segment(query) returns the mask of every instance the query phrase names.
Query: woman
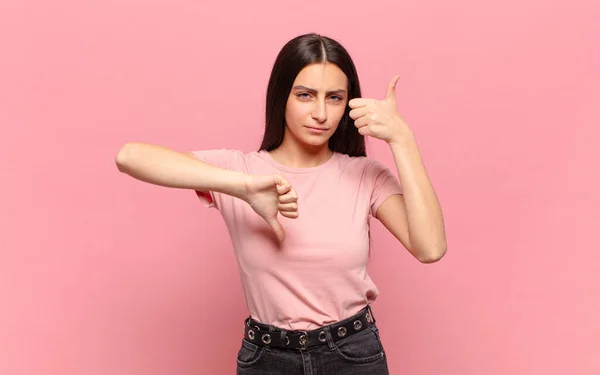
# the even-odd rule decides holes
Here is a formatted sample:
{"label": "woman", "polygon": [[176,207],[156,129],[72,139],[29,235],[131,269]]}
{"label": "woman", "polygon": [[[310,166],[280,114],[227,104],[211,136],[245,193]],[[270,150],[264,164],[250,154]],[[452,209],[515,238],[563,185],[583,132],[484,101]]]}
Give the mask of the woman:
{"label": "woman", "polygon": [[[392,78],[384,100],[362,99],[355,65],[346,50],[335,40],[315,34],[306,34],[290,40],[279,53],[271,73],[266,100],[266,126],[262,145],[257,153],[223,149],[187,152],[179,152],[157,145],[129,143],[122,147],[115,159],[120,170],[139,180],[163,186],[194,190],[205,205],[219,210],[228,228],[237,259],[247,307],[250,313],[244,324],[244,336],[237,358],[238,374],[388,374],[387,362],[370,305],[379,293],[366,271],[370,242],[369,219],[375,217],[422,263],[438,261],[446,251],[445,231],[440,206],[421,159],[413,134],[396,110],[395,87],[398,77]],[[364,135],[387,141],[394,157],[399,180],[381,163],[366,157]]]}

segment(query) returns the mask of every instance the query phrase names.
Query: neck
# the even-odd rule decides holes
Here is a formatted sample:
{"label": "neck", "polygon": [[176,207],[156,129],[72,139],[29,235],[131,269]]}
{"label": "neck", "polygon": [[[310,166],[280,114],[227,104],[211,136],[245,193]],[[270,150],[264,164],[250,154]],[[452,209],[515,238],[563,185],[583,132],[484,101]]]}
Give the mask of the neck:
{"label": "neck", "polygon": [[270,152],[271,157],[279,163],[292,168],[310,168],[318,166],[328,161],[333,155],[333,151],[329,150],[328,143],[320,146],[313,146],[301,145],[288,139],[284,138],[284,140],[280,146],[274,150]]}

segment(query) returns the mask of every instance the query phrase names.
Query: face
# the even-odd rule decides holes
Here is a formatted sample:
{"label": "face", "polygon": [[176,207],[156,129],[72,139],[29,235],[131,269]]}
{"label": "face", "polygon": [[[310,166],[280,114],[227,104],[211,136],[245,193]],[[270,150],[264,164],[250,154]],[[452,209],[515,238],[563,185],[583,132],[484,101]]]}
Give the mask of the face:
{"label": "face", "polygon": [[315,63],[307,66],[299,72],[294,82],[287,101],[285,118],[286,126],[284,141],[292,141],[299,142],[306,146],[313,147],[326,146],[330,138],[336,130],[343,115],[348,102],[348,81],[346,75],[336,65],[329,63]]}

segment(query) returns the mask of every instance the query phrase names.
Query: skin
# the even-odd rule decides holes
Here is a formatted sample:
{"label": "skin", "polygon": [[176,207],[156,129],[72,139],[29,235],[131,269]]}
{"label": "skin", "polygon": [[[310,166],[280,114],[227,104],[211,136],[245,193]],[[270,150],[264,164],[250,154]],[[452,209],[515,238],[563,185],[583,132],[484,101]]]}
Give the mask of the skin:
{"label": "skin", "polygon": [[[327,63],[313,64],[306,67],[297,75],[287,100],[285,117],[286,123],[286,129],[283,142],[279,147],[271,152],[272,158],[285,165],[301,168],[306,167],[314,167],[327,161],[333,154],[328,147],[328,140],[335,132],[347,106],[347,77],[337,66]],[[325,129],[325,131],[315,131],[314,128]]]}

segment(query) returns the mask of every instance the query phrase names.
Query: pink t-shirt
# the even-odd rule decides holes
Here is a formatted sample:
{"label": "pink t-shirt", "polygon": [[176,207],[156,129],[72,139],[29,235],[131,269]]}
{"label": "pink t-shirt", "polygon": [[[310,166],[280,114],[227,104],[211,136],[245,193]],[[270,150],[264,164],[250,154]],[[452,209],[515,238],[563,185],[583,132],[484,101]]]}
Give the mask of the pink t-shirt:
{"label": "pink t-shirt", "polygon": [[265,151],[244,153],[236,150],[218,149],[193,152],[199,159],[219,167],[251,174],[280,174],[289,181],[298,194],[298,218],[291,219],[278,215],[286,236],[284,243],[278,242],[270,226],[245,201],[223,194],[210,192],[210,196],[198,195],[205,205],[219,210],[227,226],[237,259],[246,305],[251,316],[258,321],[290,330],[309,330],[347,318],[375,300],[379,292],[366,271],[369,251],[369,215],[374,216],[379,205],[392,194],[402,194],[402,189],[397,178],[382,163],[365,157],[352,157],[337,152],[326,162],[313,168],[291,168],[278,163]]}

